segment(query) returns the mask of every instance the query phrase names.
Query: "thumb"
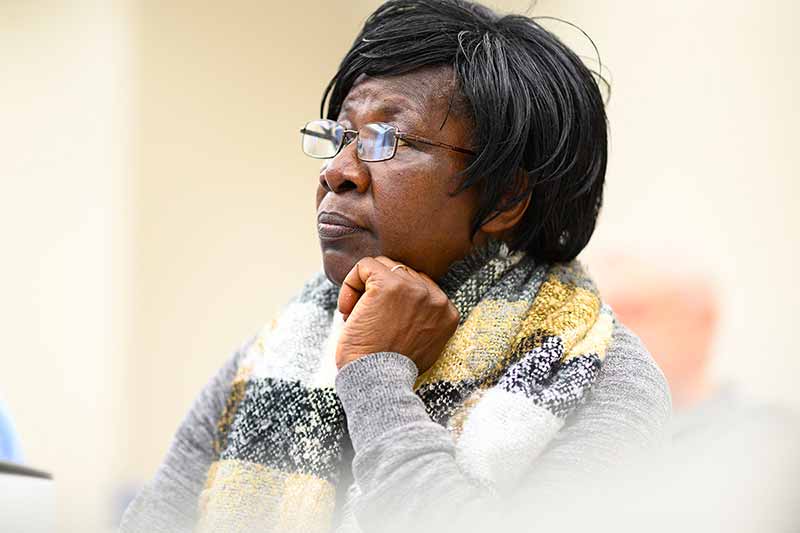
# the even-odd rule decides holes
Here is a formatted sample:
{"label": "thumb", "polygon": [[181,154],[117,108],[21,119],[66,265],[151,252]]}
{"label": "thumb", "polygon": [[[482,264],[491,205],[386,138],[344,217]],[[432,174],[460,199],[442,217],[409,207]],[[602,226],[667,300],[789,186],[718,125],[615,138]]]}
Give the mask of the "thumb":
{"label": "thumb", "polygon": [[375,285],[379,277],[389,271],[387,267],[372,257],[365,257],[358,261],[353,267],[344,279],[339,293],[338,302],[338,308],[340,313],[346,317],[351,314],[356,304],[369,287]]}
{"label": "thumb", "polygon": [[343,283],[340,290],[338,298],[338,309],[345,319],[349,316],[359,299],[363,294],[363,293],[350,286],[345,283]]}

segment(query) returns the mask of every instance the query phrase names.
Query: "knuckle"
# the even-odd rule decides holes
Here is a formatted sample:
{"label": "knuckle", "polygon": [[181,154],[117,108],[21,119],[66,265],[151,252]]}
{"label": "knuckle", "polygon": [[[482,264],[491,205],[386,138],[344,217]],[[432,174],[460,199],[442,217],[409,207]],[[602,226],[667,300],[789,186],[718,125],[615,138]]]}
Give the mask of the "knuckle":
{"label": "knuckle", "polygon": [[364,267],[366,268],[369,264],[371,258],[367,257],[363,257],[356,262],[354,266],[357,269]]}
{"label": "knuckle", "polygon": [[410,295],[412,300],[417,303],[422,303],[428,301],[428,292],[424,287],[418,286],[412,286],[408,288],[409,295]]}
{"label": "knuckle", "polygon": [[404,287],[402,281],[392,277],[387,277],[383,282],[383,287],[386,292],[394,295],[398,295],[404,293]]}
{"label": "knuckle", "polygon": [[437,291],[437,292],[433,293],[431,297],[431,301],[437,308],[445,310],[449,308],[449,304],[450,302],[446,295],[442,293]]}
{"label": "knuckle", "polygon": [[454,321],[458,322],[461,318],[460,313],[453,303],[448,300],[448,311],[451,317]]}

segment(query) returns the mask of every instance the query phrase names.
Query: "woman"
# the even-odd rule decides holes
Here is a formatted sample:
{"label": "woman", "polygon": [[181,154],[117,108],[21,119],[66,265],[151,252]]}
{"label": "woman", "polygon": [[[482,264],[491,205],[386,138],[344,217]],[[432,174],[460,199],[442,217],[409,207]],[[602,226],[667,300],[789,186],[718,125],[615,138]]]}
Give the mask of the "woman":
{"label": "woman", "polygon": [[129,507],[121,528],[126,531],[224,530],[269,531],[384,530],[453,523],[465,508],[488,509],[526,487],[547,491],[581,472],[596,473],[659,441],[671,406],[663,376],[635,337],[602,304],[591,280],[574,259],[591,237],[600,205],[607,157],[606,119],[598,83],[577,56],[530,18],[518,16],[499,17],[485,7],[459,0],[401,0],[387,2],[369,17],[323,96],[322,119],[310,122],[301,130],[305,154],[323,159],[316,199],[323,271],[308,281],[275,322],[238,351],[200,395],[181,427],[158,474]]}

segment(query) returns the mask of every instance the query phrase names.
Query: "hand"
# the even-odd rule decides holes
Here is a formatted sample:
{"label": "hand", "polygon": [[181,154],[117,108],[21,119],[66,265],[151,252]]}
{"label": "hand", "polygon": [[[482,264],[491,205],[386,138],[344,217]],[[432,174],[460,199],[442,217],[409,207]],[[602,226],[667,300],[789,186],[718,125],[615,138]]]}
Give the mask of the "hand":
{"label": "hand", "polygon": [[352,361],[371,353],[390,351],[405,355],[414,361],[421,374],[431,367],[458,326],[459,313],[447,296],[429,276],[405,266],[391,272],[391,268],[400,264],[384,256],[362,258],[350,271],[343,282],[338,299],[338,309],[344,316],[346,322],[338,343],[336,354],[336,365],[340,368]]}

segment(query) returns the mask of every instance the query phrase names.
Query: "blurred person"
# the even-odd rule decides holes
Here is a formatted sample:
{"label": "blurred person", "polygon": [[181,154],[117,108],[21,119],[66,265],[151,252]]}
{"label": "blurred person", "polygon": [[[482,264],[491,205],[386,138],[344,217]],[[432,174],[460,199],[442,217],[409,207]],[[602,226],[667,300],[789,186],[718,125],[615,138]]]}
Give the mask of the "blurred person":
{"label": "blurred person", "polygon": [[[399,0],[386,2],[370,16],[323,94],[321,116],[300,129],[305,154],[323,160],[315,199],[323,269],[306,283],[277,319],[237,351],[202,392],[181,425],[163,464],[124,514],[122,531],[346,531],[403,530],[424,525],[450,528],[498,509],[520,494],[561,495],[566,484],[610,469],[661,444],[672,409],[665,379],[641,343],[602,302],[593,282],[575,258],[592,236],[601,202],[607,159],[607,120],[597,78],[569,48],[530,17],[500,16],[478,4],[457,0]],[[524,518],[535,497],[515,507]]]}
{"label": "blurred person", "polygon": [[584,258],[606,301],[612,308],[618,318],[640,337],[664,373],[670,388],[674,408],[676,412],[686,411],[713,396],[717,389],[713,383],[709,371],[720,312],[718,291],[709,277],[699,272],[674,267],[671,260],[649,260],[640,255],[619,252],[615,253],[593,253]]}
{"label": "blurred person", "polygon": [[20,441],[16,430],[11,418],[2,402],[0,402],[0,461],[4,461],[18,463],[22,463],[23,459]]}
{"label": "blurred person", "polygon": [[[709,375],[720,314],[719,290],[710,276],[689,265],[675,268],[673,260],[659,260],[629,253],[594,253],[585,259],[607,303],[613,308],[616,316],[640,336],[665,374],[670,387],[675,409],[671,426],[672,444],[660,460],[661,466],[642,480],[633,475],[628,481],[631,501],[652,513],[662,515],[665,532],[675,528],[692,531],[723,529],[727,531],[798,531],[800,523],[800,417],[788,408],[747,397],[739,383],[718,383]],[[770,364],[778,364],[782,354],[772,354]],[[660,510],[653,500],[664,505]]]}

